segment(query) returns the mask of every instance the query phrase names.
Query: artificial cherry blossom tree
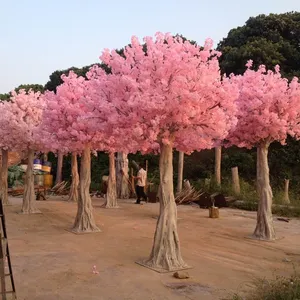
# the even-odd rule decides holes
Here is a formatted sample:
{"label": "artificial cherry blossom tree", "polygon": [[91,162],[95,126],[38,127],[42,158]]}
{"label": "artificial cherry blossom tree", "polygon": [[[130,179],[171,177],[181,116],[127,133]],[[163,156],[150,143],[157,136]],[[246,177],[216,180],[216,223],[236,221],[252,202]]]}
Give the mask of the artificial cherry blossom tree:
{"label": "artificial cherry blossom tree", "polygon": [[[87,99],[87,82],[83,77],[79,77],[71,71],[68,76],[62,75],[64,83],[57,88],[56,94],[49,92],[45,92],[46,106],[43,116],[43,125],[42,123],[43,132],[47,132],[46,138],[43,142],[47,145],[46,147],[54,151],[59,151],[62,153],[73,153],[72,176],[75,171],[75,153],[81,153],[81,160],[79,182],[79,193],[77,214],[72,231],[79,233],[92,232],[96,232],[100,230],[95,223],[92,210],[92,203],[90,195],[91,171],[91,151],[94,150],[95,142],[97,139],[96,135],[90,133],[86,124],[86,119],[90,117],[90,112],[84,104]],[[72,177],[72,185],[73,193],[76,198],[76,192],[77,186],[76,182],[77,178]]]}
{"label": "artificial cherry blossom tree", "polygon": [[[115,153],[120,149],[127,149],[125,145],[125,138],[122,134],[124,131],[120,130],[119,119],[119,114],[116,110],[116,105],[112,102],[112,98],[116,96],[118,81],[118,77],[108,74],[100,66],[94,65],[87,74],[88,82],[88,89],[89,99],[83,103],[88,108],[91,113],[87,120],[90,132],[94,132],[94,134],[101,134],[101,143],[97,147],[101,146],[101,150],[108,152],[109,156],[109,171],[107,192],[106,196],[106,200],[103,207],[108,208],[118,208],[117,195],[117,188],[115,158]],[[126,156],[126,152],[122,154]]]}
{"label": "artificial cherry blossom tree", "polygon": [[20,90],[17,94],[14,90],[11,94],[10,101],[0,103],[0,148],[6,151],[12,151],[27,152],[28,158],[28,163],[26,172],[22,211],[25,214],[38,213],[39,211],[35,206],[34,176],[33,173],[33,163],[35,151],[39,151],[39,127],[41,122],[43,106],[44,104],[43,97],[39,92],[35,93],[31,91]]}
{"label": "artificial cherry blossom tree", "polygon": [[238,123],[234,131],[230,133],[227,139],[234,145],[250,148],[257,147],[257,188],[259,195],[259,202],[257,216],[257,224],[253,236],[258,239],[267,240],[275,240],[275,232],[272,219],[272,190],[270,185],[268,161],[268,150],[271,143],[277,141],[284,145],[288,134],[299,139],[300,127],[300,86],[297,78],[294,78],[290,84],[281,76],[279,66],[275,66],[275,72],[266,70],[265,66],[261,65],[257,71],[252,70],[252,60],[247,63],[248,68],[243,76],[237,77],[240,93],[237,103],[238,107]]}
{"label": "artificial cherry blossom tree", "polygon": [[221,80],[217,56],[221,53],[212,50],[213,41],[207,40],[203,50],[187,41],[183,41],[180,37],[173,37],[168,34],[157,33],[155,40],[148,36],[144,40],[144,45],[134,36],[131,41],[131,45],[125,48],[124,53],[125,58],[121,56],[115,51],[106,50],[101,57],[102,61],[110,67],[112,72],[109,78],[111,85],[107,87],[106,98],[115,110],[110,114],[110,118],[116,121],[114,136],[121,135],[123,144],[118,151],[133,152],[138,151],[147,152],[158,149],[160,153],[159,167],[160,171],[160,214],[157,223],[153,247],[149,258],[140,263],[153,269],[169,271],[188,267],[182,258],[177,230],[177,211],[174,197],[172,157],[174,149],[188,153],[198,150],[214,147],[217,142],[225,138],[236,120],[235,116],[236,110],[234,101],[237,97],[237,89],[230,79],[225,77]]}

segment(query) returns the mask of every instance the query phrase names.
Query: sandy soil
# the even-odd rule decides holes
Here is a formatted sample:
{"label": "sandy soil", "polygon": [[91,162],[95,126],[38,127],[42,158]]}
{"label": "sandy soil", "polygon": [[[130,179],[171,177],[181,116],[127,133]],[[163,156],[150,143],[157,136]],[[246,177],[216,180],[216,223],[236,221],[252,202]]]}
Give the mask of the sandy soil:
{"label": "sandy soil", "polygon": [[[300,220],[293,220],[289,223],[274,221],[278,236],[283,238],[273,242],[260,242],[246,238],[254,231],[255,221],[255,213],[226,209],[221,209],[221,219],[209,219],[207,210],[182,205],[178,209],[178,224],[182,253],[186,262],[194,268],[189,271],[191,278],[186,280],[179,280],[172,277],[172,273],[160,274],[135,264],[136,260],[147,257],[151,249],[159,204],[135,205],[130,201],[120,201],[121,209],[101,209],[102,199],[94,199],[94,215],[102,232],[93,234],[77,235],[66,231],[72,225],[76,211],[76,204],[62,201],[58,198],[37,202],[42,214],[28,216],[17,214],[21,207],[21,199],[14,197],[12,206],[6,207],[6,219],[18,300],[107,300],[111,299],[122,300],[155,300],[200,299],[206,300],[217,299],[241,288],[256,276],[270,276],[277,274],[286,274],[291,273],[294,265],[300,265]],[[92,269],[95,264],[100,274],[93,274]]]}

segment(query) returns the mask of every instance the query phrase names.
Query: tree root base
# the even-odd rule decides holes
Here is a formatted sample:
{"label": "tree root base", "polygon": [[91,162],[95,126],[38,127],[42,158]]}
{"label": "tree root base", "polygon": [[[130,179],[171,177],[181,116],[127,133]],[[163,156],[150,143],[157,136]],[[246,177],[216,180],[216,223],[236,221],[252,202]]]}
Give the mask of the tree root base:
{"label": "tree root base", "polygon": [[99,207],[102,207],[100,208],[113,209],[117,209],[121,207],[117,205],[118,206],[107,206],[107,204],[105,203]]}
{"label": "tree root base", "polygon": [[18,214],[23,215],[38,214],[42,214],[42,212],[38,209],[33,209],[35,210],[27,211],[21,211],[17,212]]}
{"label": "tree root base", "polygon": [[277,242],[275,241],[280,240],[284,238],[285,237],[277,237],[273,239],[266,239],[258,237],[254,235],[252,235],[244,237],[247,239],[259,241],[266,242]]}
{"label": "tree root base", "polygon": [[101,231],[98,227],[97,229],[88,230],[84,231],[79,231],[76,229],[64,229],[67,231],[74,234],[81,235],[95,233],[101,233]]}
{"label": "tree root base", "polygon": [[[156,219],[157,221],[158,217],[159,216],[153,216],[150,218]],[[182,220],[184,219],[182,218],[177,218],[177,221]]]}
{"label": "tree root base", "polygon": [[153,266],[148,264],[147,261],[143,260],[139,260],[139,261],[134,262],[139,265],[147,268],[159,273],[169,273],[179,271],[186,270],[194,268],[189,266],[187,265],[182,266],[184,267],[178,268],[173,268],[169,270],[158,267]]}

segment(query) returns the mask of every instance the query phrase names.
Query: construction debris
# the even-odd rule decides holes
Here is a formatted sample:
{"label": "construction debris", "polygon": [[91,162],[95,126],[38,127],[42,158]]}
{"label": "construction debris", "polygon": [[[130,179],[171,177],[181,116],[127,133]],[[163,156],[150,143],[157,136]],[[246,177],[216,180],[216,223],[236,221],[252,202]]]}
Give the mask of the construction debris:
{"label": "construction debris", "polygon": [[199,200],[199,196],[201,195],[201,191],[196,191],[194,187],[192,187],[189,181],[185,179],[183,184],[183,188],[182,191],[177,194],[175,200],[176,204],[179,205],[184,203],[188,203],[193,202]]}
{"label": "construction debris", "polygon": [[68,182],[64,181],[61,182],[56,184],[50,191],[51,193],[55,193],[57,195],[67,195],[69,192],[69,188],[67,188],[67,186]]}
{"label": "construction debris", "polygon": [[291,219],[280,217],[278,217],[277,220],[280,221],[287,222],[287,224],[290,220]]}

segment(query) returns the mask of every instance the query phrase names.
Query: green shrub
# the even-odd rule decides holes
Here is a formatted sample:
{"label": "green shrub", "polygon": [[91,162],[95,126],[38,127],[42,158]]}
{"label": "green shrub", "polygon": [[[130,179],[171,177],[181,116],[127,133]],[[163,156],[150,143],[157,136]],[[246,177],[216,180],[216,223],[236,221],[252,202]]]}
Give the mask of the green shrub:
{"label": "green shrub", "polygon": [[231,295],[227,298],[223,298],[223,300],[295,300],[300,299],[300,274],[295,271],[293,275],[289,277],[276,276],[273,280],[261,279],[256,279],[253,283],[253,287],[249,290],[241,294],[239,293]]}

